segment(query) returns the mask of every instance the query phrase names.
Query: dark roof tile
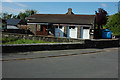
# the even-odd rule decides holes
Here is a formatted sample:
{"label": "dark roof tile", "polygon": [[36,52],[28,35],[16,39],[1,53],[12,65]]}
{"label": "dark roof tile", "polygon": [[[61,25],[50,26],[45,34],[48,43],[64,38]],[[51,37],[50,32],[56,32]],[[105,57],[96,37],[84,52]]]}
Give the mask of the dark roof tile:
{"label": "dark roof tile", "polygon": [[36,14],[32,15],[26,18],[29,20],[28,23],[64,23],[79,24],[93,24],[94,22],[95,15],[73,15],[59,14]]}
{"label": "dark roof tile", "polygon": [[19,19],[7,19],[6,23],[7,21],[7,25],[15,25],[19,24],[21,20]]}

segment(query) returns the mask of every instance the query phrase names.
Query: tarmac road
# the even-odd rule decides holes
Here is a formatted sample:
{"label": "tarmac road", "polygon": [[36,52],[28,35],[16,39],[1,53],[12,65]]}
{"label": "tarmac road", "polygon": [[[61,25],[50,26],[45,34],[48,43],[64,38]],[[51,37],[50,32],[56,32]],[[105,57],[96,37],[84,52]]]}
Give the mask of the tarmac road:
{"label": "tarmac road", "polygon": [[107,48],[105,49],[84,49],[66,50],[47,51],[26,52],[24,53],[9,54],[3,56],[3,74],[3,78],[118,78],[118,48]]}

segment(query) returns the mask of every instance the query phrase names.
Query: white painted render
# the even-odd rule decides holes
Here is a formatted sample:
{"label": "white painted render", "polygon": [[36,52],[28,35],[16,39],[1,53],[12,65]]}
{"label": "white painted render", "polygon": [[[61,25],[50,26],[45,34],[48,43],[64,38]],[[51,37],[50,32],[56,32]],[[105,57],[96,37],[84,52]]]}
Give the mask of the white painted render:
{"label": "white painted render", "polygon": [[75,25],[75,28],[69,28],[72,26],[68,26],[70,27],[67,27],[67,37],[70,38],[77,38],[77,27]]}
{"label": "white painted render", "polygon": [[84,29],[84,27],[81,27],[81,31],[80,29],[81,33],[80,31],[81,35],[81,38],[84,39],[90,39],[90,35],[89,32],[90,34],[90,29]]}
{"label": "white painted render", "polygon": [[[55,37],[64,37],[64,27],[63,26],[59,27],[61,26],[57,26],[57,29],[55,26]],[[61,29],[61,27],[62,27],[62,28]]]}
{"label": "white painted render", "polygon": [[19,29],[19,28],[15,26],[7,25],[7,29]]}
{"label": "white painted render", "polygon": [[48,25],[48,23],[26,23],[29,24],[39,24],[44,25]]}

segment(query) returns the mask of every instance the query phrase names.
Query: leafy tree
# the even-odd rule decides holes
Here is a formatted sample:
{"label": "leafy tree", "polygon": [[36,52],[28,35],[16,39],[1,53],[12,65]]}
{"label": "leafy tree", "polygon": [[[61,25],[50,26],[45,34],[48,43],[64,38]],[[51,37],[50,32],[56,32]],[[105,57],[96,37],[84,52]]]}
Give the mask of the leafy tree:
{"label": "leafy tree", "polygon": [[17,17],[17,18],[21,19],[25,19],[27,17],[26,13],[24,13],[20,12]]}
{"label": "leafy tree", "polygon": [[2,19],[7,19],[11,18],[13,14],[3,13],[0,14],[0,15]]}
{"label": "leafy tree", "polygon": [[26,10],[25,12],[27,17],[28,16],[29,16],[33,14],[36,14],[38,12],[35,10]]}
{"label": "leafy tree", "polygon": [[18,14],[18,18],[23,19],[24,19],[29,16],[33,14],[36,14],[38,12],[35,10],[25,10],[25,12],[21,12]]}
{"label": "leafy tree", "polygon": [[0,13],[0,19],[2,19],[6,20],[12,18],[17,18],[17,15],[6,13]]}
{"label": "leafy tree", "polygon": [[106,27],[112,31],[114,35],[120,35],[120,12],[119,12],[115,14],[110,16],[109,17],[107,21]]}
{"label": "leafy tree", "polygon": [[37,11],[35,10],[25,10],[25,12],[20,12],[17,17],[19,19],[21,19],[23,24],[27,24],[27,20],[25,18],[29,16],[37,13]]}
{"label": "leafy tree", "polygon": [[25,10],[25,12],[21,12],[17,15],[6,13],[0,13],[0,19],[4,19],[4,20],[12,18],[15,18],[25,20],[25,18],[33,14],[36,14],[38,12],[35,10]]}
{"label": "leafy tree", "polygon": [[13,15],[12,19],[13,18],[17,18],[17,15]]}

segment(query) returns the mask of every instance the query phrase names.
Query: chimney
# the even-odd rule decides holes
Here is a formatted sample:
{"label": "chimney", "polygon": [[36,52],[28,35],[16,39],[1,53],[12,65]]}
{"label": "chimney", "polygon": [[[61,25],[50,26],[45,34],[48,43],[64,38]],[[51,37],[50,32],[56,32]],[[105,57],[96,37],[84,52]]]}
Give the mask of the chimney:
{"label": "chimney", "polygon": [[68,8],[68,12],[65,14],[71,15],[75,13],[72,12],[72,8]]}

